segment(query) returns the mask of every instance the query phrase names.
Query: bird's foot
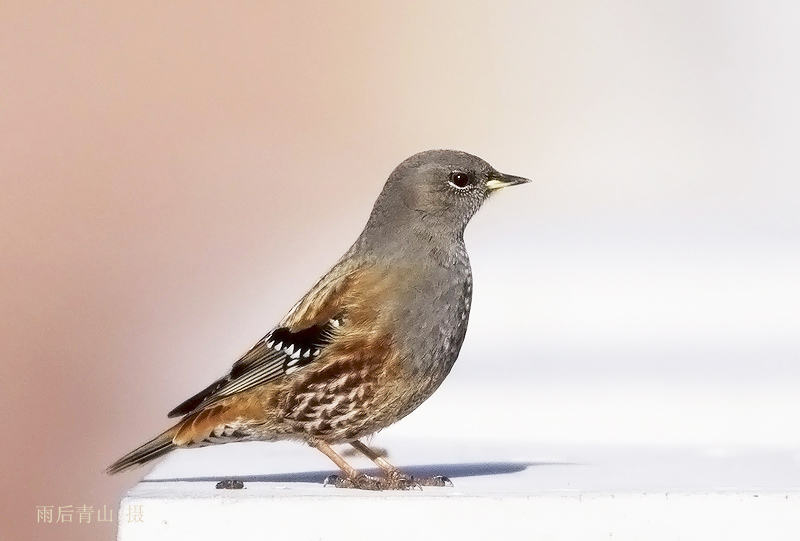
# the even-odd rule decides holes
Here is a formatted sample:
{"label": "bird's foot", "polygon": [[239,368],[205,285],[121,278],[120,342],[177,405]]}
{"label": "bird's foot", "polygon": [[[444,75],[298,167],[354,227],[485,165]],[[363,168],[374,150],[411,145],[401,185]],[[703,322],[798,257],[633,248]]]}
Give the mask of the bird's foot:
{"label": "bird's foot", "polygon": [[444,476],[436,476],[421,478],[416,478],[398,471],[393,471],[385,478],[374,477],[362,474],[360,474],[352,478],[342,477],[338,475],[330,475],[323,482],[323,486],[331,485],[340,488],[352,488],[364,490],[401,490],[422,489],[422,486],[445,487],[452,487],[453,484],[449,478]]}
{"label": "bird's foot", "polygon": [[233,479],[225,479],[218,482],[215,487],[217,489],[244,489],[244,484],[241,480]]}
{"label": "bird's foot", "polygon": [[453,484],[449,478],[441,475],[421,478],[414,477],[397,470],[389,473],[385,482],[387,489],[403,490],[414,489],[422,489],[423,486],[442,487],[452,487]]}
{"label": "bird's foot", "polygon": [[364,490],[382,490],[387,487],[384,486],[385,482],[383,479],[365,475],[364,474],[360,474],[351,478],[335,475],[329,475],[323,482],[323,486],[331,485],[340,488],[352,488]]}
{"label": "bird's foot", "polygon": [[396,470],[391,472],[390,472],[385,482],[388,489],[398,490],[421,489],[421,486],[418,480],[412,476],[403,473]]}
{"label": "bird's foot", "polygon": [[410,476],[397,472],[393,472],[388,477],[384,478],[370,476],[363,474],[350,478],[333,475],[327,477],[323,482],[323,486],[331,485],[340,488],[352,488],[364,490],[407,490],[417,488],[421,488],[417,480]]}

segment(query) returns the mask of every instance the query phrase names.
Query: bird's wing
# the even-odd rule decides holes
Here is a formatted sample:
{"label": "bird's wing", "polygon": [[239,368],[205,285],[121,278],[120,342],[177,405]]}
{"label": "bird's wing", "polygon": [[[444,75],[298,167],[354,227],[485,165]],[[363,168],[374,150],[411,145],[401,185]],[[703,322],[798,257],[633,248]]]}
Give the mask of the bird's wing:
{"label": "bird's wing", "polygon": [[168,413],[168,417],[182,416],[204,408],[214,402],[292,373],[313,362],[331,341],[346,309],[345,302],[346,294],[361,273],[361,268],[343,263],[336,266],[311,289],[292,309],[279,326],[268,333],[237,361],[232,366],[229,373],[198,393],[183,402]]}

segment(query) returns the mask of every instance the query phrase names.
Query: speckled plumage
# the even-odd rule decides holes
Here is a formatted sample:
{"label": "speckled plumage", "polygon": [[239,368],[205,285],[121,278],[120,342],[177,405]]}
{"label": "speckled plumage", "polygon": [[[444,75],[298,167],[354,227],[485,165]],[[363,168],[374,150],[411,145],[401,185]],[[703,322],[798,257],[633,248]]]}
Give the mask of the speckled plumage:
{"label": "speckled plumage", "polygon": [[[112,474],[147,462],[177,447],[193,447],[237,441],[297,439],[315,446],[331,458],[347,475],[342,485],[363,488],[406,488],[409,480],[357,440],[386,427],[413,411],[438,388],[455,363],[466,333],[472,294],[472,274],[463,238],[464,227],[493,190],[522,182],[526,179],[500,174],[480,158],[459,151],[426,151],[404,161],[391,174],[377,200],[363,232],[336,265],[292,308],[282,322],[233,365],[229,373],[170,412],[170,416],[183,416],[176,425],[108,467]],[[387,471],[387,483],[359,474],[330,449],[329,444],[350,442]]]}

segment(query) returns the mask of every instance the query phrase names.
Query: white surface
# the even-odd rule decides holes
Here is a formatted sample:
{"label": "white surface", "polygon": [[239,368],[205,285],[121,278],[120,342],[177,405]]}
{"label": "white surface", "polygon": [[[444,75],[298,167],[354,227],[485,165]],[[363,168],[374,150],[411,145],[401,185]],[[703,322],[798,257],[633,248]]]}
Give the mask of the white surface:
{"label": "white surface", "polygon": [[[528,444],[489,446],[454,441],[404,442],[383,438],[374,442],[390,450],[390,460],[415,475],[443,474],[452,478],[455,487],[379,493],[323,487],[320,482],[335,469],[322,454],[298,444],[238,444],[174,453],[121,501],[120,540],[217,539],[223,536],[264,539],[423,539],[446,535],[455,539],[524,538],[561,539],[800,539],[800,452],[785,450],[678,449],[617,447],[547,447]],[[246,481],[243,490],[215,490],[216,480],[230,475]],[[143,523],[127,523],[126,513],[130,505],[141,505]],[[350,458],[354,464],[367,470],[365,460]]]}

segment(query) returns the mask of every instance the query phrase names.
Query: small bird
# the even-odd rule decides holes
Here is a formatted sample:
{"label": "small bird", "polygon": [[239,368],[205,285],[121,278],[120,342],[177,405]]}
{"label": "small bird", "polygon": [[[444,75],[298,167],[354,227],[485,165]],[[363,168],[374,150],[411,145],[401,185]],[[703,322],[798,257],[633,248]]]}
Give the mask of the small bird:
{"label": "small bird", "polygon": [[[317,448],[334,462],[343,473],[325,480],[337,487],[379,490],[450,484],[444,475],[418,480],[401,472],[360,440],[400,420],[414,410],[438,388],[453,367],[465,338],[472,295],[472,273],[463,238],[466,225],[490,195],[502,188],[529,182],[523,178],[500,173],[477,156],[454,150],[430,150],[413,155],[398,165],[388,178],[359,237],[339,261],[311,289],[278,324],[232,365],[228,373],[169,412],[168,417],[182,417],[175,425],[116,461],[107,470],[110,475],[143,465],[178,448],[192,448],[229,442],[295,440]],[[382,477],[367,476],[355,469],[330,447],[345,442],[372,460],[386,474]]]}

